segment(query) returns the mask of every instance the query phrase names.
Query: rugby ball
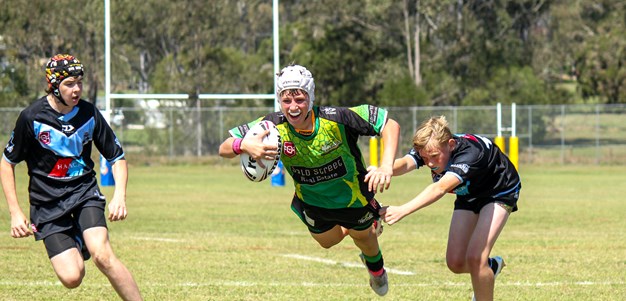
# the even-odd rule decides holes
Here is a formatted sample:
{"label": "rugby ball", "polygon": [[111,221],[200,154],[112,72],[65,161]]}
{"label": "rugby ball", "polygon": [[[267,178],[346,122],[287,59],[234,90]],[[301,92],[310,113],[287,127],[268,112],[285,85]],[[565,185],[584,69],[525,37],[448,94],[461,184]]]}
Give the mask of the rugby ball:
{"label": "rugby ball", "polygon": [[262,135],[266,130],[270,130],[269,134],[263,138],[263,143],[270,145],[276,145],[278,148],[278,155],[274,158],[270,160],[266,159],[260,159],[265,167],[261,167],[259,163],[248,154],[244,152],[240,154],[241,166],[243,173],[250,181],[259,182],[265,180],[269,175],[270,177],[277,166],[280,159],[280,155],[282,152],[282,142],[278,130],[273,122],[267,120],[263,120],[250,128],[246,133],[243,139],[253,136]]}

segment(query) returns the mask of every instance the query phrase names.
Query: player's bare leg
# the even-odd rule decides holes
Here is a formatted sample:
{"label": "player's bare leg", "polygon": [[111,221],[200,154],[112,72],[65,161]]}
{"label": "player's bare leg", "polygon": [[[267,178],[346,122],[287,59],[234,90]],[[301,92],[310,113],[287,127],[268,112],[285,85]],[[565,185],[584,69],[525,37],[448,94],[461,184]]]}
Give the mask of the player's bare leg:
{"label": "player's bare leg", "polygon": [[108,230],[104,227],[96,227],[85,230],[83,233],[87,247],[92,256],[93,261],[98,268],[109,280],[114,289],[123,300],[142,300],[138,287],[131,274],[125,266],[115,255],[112,250],[108,237]]}
{"label": "player's bare leg", "polygon": [[71,248],[51,258],[50,259],[53,268],[60,282],[67,288],[71,289],[80,286],[85,275],[84,262],[77,248]]}
{"label": "player's bare leg", "polygon": [[506,223],[509,213],[503,208],[493,203],[486,205],[481,211],[479,216],[469,211],[459,210],[454,211],[450,229],[447,254],[447,259],[448,267],[455,273],[470,273],[475,296],[477,300],[493,300],[494,284],[494,272],[488,265],[489,255],[501,231]]}
{"label": "player's bare leg", "polygon": [[331,229],[325,232],[321,233],[312,233],[311,231],[311,236],[324,248],[328,249],[342,241],[345,237],[344,232],[344,228],[338,225],[336,225]]}

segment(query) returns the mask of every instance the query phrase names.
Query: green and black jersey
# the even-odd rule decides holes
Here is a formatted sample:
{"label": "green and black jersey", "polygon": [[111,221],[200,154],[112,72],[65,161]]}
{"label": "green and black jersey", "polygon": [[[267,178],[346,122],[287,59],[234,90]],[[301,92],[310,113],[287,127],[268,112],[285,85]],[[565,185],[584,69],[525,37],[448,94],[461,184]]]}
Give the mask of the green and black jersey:
{"label": "green and black jersey", "polygon": [[374,197],[374,193],[368,191],[364,178],[367,172],[363,157],[357,143],[359,136],[375,136],[380,135],[387,120],[387,111],[371,105],[363,105],[351,108],[337,107],[314,107],[315,125],[314,132],[308,136],[300,135],[288,122],[284,115],[280,112],[275,112],[249,123],[237,127],[230,130],[231,136],[242,138],[250,127],[264,119],[275,123],[280,133],[283,145],[283,152],[280,156],[285,168],[293,179],[297,196],[306,203],[314,206],[331,209],[363,207]]}

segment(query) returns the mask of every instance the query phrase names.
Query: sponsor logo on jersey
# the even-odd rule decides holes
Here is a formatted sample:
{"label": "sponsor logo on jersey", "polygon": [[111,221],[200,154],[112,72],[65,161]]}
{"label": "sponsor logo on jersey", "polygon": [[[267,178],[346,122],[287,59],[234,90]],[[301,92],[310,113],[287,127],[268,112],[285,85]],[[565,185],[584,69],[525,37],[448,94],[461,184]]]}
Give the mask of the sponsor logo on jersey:
{"label": "sponsor logo on jersey", "polygon": [[81,175],[83,172],[83,165],[78,161],[71,158],[59,158],[55,164],[52,170],[48,175],[50,177],[59,178],[63,178]]}
{"label": "sponsor logo on jersey", "polygon": [[374,216],[372,212],[367,212],[364,216],[359,219],[358,222],[359,224],[363,224],[370,220],[374,218]]}
{"label": "sponsor logo on jersey", "polygon": [[13,143],[14,136],[14,132],[12,132],[11,136],[5,148],[6,148],[7,152],[11,153],[13,151],[14,147],[14,141]]}
{"label": "sponsor logo on jersey", "polygon": [[303,210],[303,213],[306,221],[309,225],[314,227],[315,225],[315,220],[309,217],[306,213],[307,212]]}
{"label": "sponsor logo on jersey", "polygon": [[73,125],[69,124],[65,125],[62,125],[62,132],[66,133],[70,133],[74,132],[75,129]]}
{"label": "sponsor logo on jersey", "polygon": [[345,164],[342,159],[342,157],[338,157],[338,158],[322,166],[316,167],[312,167],[292,166],[291,169],[293,178],[295,182],[302,184],[311,184],[311,185],[336,179],[343,177],[347,174],[347,170]]}
{"label": "sponsor logo on jersey", "polygon": [[341,144],[342,143],[338,140],[333,140],[335,141],[327,141],[323,146],[322,144],[321,149],[324,154],[328,153],[333,150],[337,149]]}
{"label": "sponsor logo on jersey", "polygon": [[329,115],[333,115],[336,114],[336,108],[328,107],[327,107],[323,109],[325,113]]}
{"label": "sponsor logo on jersey", "polygon": [[238,126],[237,129],[243,138],[250,128],[247,124],[243,124],[245,125]]}
{"label": "sponsor logo on jersey", "polygon": [[469,189],[470,181],[467,181],[467,182],[461,185],[456,187],[453,191],[456,195],[469,195]]}
{"label": "sponsor logo on jersey", "polygon": [[457,168],[461,170],[465,173],[467,173],[469,169],[469,165],[467,164],[453,164],[449,167],[453,168]]}
{"label": "sponsor logo on jersey", "polygon": [[293,142],[289,141],[285,141],[283,144],[283,153],[289,157],[292,157],[296,155],[296,148]]}
{"label": "sponsor logo on jersey", "polygon": [[370,104],[369,109],[369,123],[374,124],[374,126],[377,122],[378,116],[378,107],[372,106]]}

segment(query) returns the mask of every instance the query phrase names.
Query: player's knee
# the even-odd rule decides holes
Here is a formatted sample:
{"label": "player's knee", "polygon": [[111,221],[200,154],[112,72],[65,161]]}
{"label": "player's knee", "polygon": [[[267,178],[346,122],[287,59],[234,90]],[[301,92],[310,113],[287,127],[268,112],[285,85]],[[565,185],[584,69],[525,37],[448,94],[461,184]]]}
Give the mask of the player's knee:
{"label": "player's knee", "polygon": [[339,242],[329,241],[318,241],[319,244],[322,248],[329,249],[337,244]]}
{"label": "player's knee", "polygon": [[465,271],[465,263],[464,259],[460,258],[453,257],[449,257],[445,259],[449,270],[454,273],[457,274],[464,273]]}
{"label": "player's knee", "polygon": [[92,258],[95,265],[101,270],[108,270],[111,268],[113,260],[115,260],[115,258],[113,254],[109,252],[95,252],[95,254],[92,254]]}
{"label": "player's knee", "polygon": [[69,289],[73,289],[79,287],[81,284],[84,276],[84,272],[83,272],[71,275],[58,275],[58,277],[63,286]]}
{"label": "player's knee", "polygon": [[482,266],[482,258],[480,254],[472,255],[474,254],[468,254],[466,258],[466,263],[470,272],[475,271],[475,272],[479,271]]}

